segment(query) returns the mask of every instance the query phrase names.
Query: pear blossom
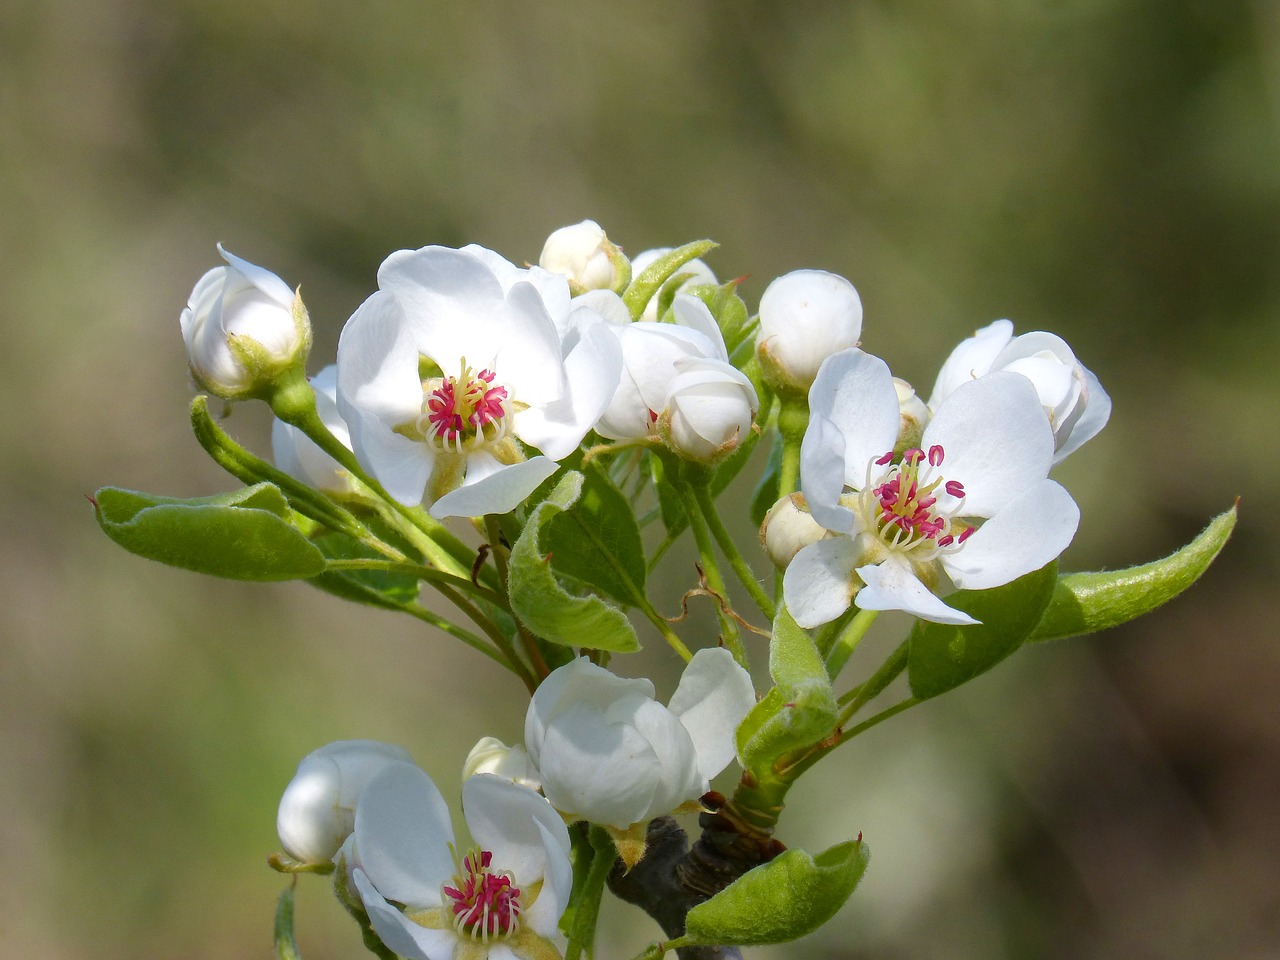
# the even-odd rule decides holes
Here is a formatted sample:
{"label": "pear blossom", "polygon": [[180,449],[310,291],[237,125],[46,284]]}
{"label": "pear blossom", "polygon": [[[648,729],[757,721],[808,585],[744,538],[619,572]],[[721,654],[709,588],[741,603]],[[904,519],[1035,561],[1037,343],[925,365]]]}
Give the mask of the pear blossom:
{"label": "pear blossom", "polygon": [[584,819],[621,830],[668,813],[708,791],[709,781],[735,757],[735,729],[756,701],[749,675],[724,648],[700,649],[686,667],[674,696],[665,707],[655,701],[653,683],[647,679],[623,679],[581,657],[553,671],[535,691],[525,721],[525,746],[538,772],[546,798],[569,819]]}
{"label": "pear blossom", "polygon": [[410,755],[403,749],[394,745],[370,740],[349,740],[330,743],[310,753],[300,762],[296,773],[282,795],[277,818],[277,831],[285,852],[299,862],[317,864],[331,860],[353,829],[357,800],[368,783],[390,764],[412,762]]}
{"label": "pear blossom", "polygon": [[807,391],[823,361],[836,352],[856,345],[861,334],[863,311],[858,292],[847,279],[823,270],[803,269],[790,272],[772,281],[761,296],[756,351],[766,378],[781,389],[802,392]]}
{"label": "pear blossom", "polygon": [[218,249],[227,264],[207,271],[196,284],[179,319],[193,377],[201,387],[227,400],[255,396],[288,367],[304,361],[311,342],[310,324],[300,298],[276,274],[227,252],[219,243]]}
{"label": "pear blossom", "polygon": [[570,298],[567,278],[537,268],[519,269],[493,252],[473,246],[458,250],[434,246],[389,255],[378,272],[379,289],[349,319],[339,340],[337,406],[348,426],[356,457],[396,500],[408,505],[425,504],[436,518],[510,512],[557,469],[556,463],[574,451],[609,402],[621,369],[621,351],[599,304],[616,302],[616,295],[602,290],[605,299]]}
{"label": "pear blossom", "polygon": [[409,960],[495,959],[546,960],[559,956],[563,941],[558,929],[572,886],[569,834],[563,820],[545,799],[529,788],[489,774],[474,775],[463,784],[462,799],[465,819],[475,846],[467,851],[455,848],[453,827],[446,803],[430,777],[411,763],[392,764],[368,784],[356,808],[354,831],[340,856],[378,937],[394,953]]}
{"label": "pear blossom", "polygon": [[[276,418],[273,422],[271,435],[273,458],[277,467],[291,476],[319,490],[337,493],[347,493],[355,488],[350,474],[299,429]],[[315,394],[316,411],[323,424],[343,446],[351,449],[350,433],[338,410],[336,402],[337,378],[337,367],[332,363],[309,380]]]}
{"label": "pear blossom", "polygon": [[749,378],[726,361],[715,359],[681,361],[677,366],[678,372],[669,385],[666,407],[659,423],[659,432],[670,448],[685,459],[713,464],[733,451],[750,430],[759,407],[758,397]]}
{"label": "pear blossom", "polygon": [[[715,274],[705,262],[696,258],[682,265],[674,276],[686,276],[676,287],[677,293],[697,285],[714,284],[718,282]],[[662,247],[643,251],[635,256],[631,262],[633,277],[638,276],[649,266],[661,257],[671,252],[675,248],[669,247]],[[639,320],[652,322],[660,319],[658,315],[659,295],[655,293],[646,306]]]}
{"label": "pear blossom", "polygon": [[955,348],[940,370],[929,403],[934,411],[960,384],[995,371],[1006,370],[1021,374],[1031,381],[1052,427],[1055,449],[1052,462],[1056,465],[1102,430],[1110,416],[1111,401],[1095,375],[1080,363],[1067,343],[1056,335],[1039,331],[1013,336],[1013,323],[1002,319],[982,328]]}
{"label": "pear blossom", "polygon": [[818,541],[796,553],[783,578],[787,606],[800,626],[813,627],[838,617],[851,603],[868,610],[901,610],[930,621],[958,624],[977,622],[934,595],[949,579],[956,587],[981,590],[1003,585],[1050,562],[1070,543],[1078,524],[1079,510],[1066,490],[1048,477],[1055,441],[1030,380],[1015,372],[995,372],[959,386],[940,404],[924,430],[919,447],[894,456],[902,412],[885,362],[852,348],[825,361],[810,392],[811,419],[801,447],[802,490],[813,518],[838,536]]}
{"label": "pear blossom", "polygon": [[[585,220],[580,223],[555,230],[548,236],[537,264],[545,270],[565,275],[578,291],[616,288],[619,277],[615,262],[622,253],[607,237],[604,230],[595,221]],[[628,278],[622,278],[623,285]]]}

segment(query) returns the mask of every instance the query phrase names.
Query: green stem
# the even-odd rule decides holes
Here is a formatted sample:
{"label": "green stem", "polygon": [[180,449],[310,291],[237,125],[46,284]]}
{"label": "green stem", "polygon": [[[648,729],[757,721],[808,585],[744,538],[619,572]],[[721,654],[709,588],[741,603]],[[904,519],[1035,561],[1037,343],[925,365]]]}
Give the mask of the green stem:
{"label": "green stem", "polygon": [[524,678],[520,671],[501,653],[493,649],[479,636],[459,626],[414,602],[401,608],[406,613],[460,640],[472,648],[493,660],[499,665]]}
{"label": "green stem", "polygon": [[693,492],[699,479],[695,476],[690,483],[683,470],[670,472],[678,477],[675,485],[680,494],[699,553],[701,567],[709,590],[717,596],[717,614],[720,625],[720,632],[724,645],[744,669],[749,669],[736,621],[728,613],[729,598],[726,585],[713,552],[710,532]]}
{"label": "green stem", "polygon": [[735,542],[724,525],[715,506],[709,484],[698,484],[693,488],[697,504],[716,542],[740,581],[766,618],[772,623],[776,612],[775,604],[766,592],[740,553]]}
{"label": "green stem", "polygon": [[846,706],[839,719],[839,726],[843,726],[850,719],[866,704],[886,688],[907,667],[910,641],[904,640],[889,656],[869,679],[842,697],[838,702]]}
{"label": "green stem", "polygon": [[379,571],[409,575],[436,586],[445,585],[473,595],[503,608],[507,609],[507,599],[499,593],[477,585],[469,579],[409,562],[360,558],[328,560],[326,564],[326,571]]}
{"label": "green stem", "polygon": [[654,626],[678,655],[687,663],[692,659],[692,654],[670,625],[658,612],[646,598],[638,604],[639,609]]}
{"label": "green stem", "polygon": [[596,928],[605,882],[615,862],[616,854],[613,842],[608,833],[601,827],[593,824],[590,828],[590,836],[593,853],[586,879],[578,893],[565,956],[565,960],[580,960],[584,952],[589,960],[593,957]]}
{"label": "green stem", "polygon": [[827,668],[830,679],[835,680],[867,631],[878,616],[878,611],[868,610],[860,610],[848,625],[840,634],[827,657]]}
{"label": "green stem", "polygon": [[451,587],[436,584],[438,592],[462,611],[485,633],[508,660],[513,669],[531,693],[536,689],[538,682],[517,655],[512,643],[489,617],[467,598],[461,595]]}
{"label": "green stem", "polygon": [[778,426],[782,439],[782,460],[779,473],[778,498],[785,497],[799,488],[800,449],[808,424],[809,412],[807,397],[788,397],[781,400],[778,418]]}

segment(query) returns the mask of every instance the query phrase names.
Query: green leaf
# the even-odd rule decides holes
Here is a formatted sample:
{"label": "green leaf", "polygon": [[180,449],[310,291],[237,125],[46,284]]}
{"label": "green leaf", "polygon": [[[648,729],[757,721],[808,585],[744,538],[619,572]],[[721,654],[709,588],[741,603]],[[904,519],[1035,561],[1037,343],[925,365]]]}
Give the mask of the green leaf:
{"label": "green leaf", "polygon": [[281,894],[278,901],[274,925],[274,941],[276,957],[280,960],[301,960],[294,935],[294,884],[290,884]]}
{"label": "green leaf", "polygon": [[826,666],[810,635],[798,626],[783,605],[775,618],[770,648],[770,672],[776,686],[750,710],[736,733],[738,751],[744,767],[762,782],[773,778],[775,762],[786,753],[812,745],[831,734],[836,722],[836,704]]}
{"label": "green leaf", "polygon": [[287,518],[292,515],[284,497],[274,485],[262,483],[232,493],[187,500],[164,497],[104,486],[93,496],[97,521],[111,539],[133,553],[177,567],[224,578],[264,581],[310,578],[324,571],[325,557]]}
{"label": "green leaf", "polygon": [[[391,609],[399,610],[416,600],[420,591],[421,581],[412,575],[378,570],[342,570],[325,572],[311,579],[314,586],[345,599]],[[341,533],[327,531],[310,539],[329,560],[383,559],[378,552]]]}
{"label": "green leaf", "polygon": [[660,257],[632,280],[622,297],[633,319],[639,319],[648,303],[665,283],[685,264],[704,255],[718,246],[714,241],[702,240],[692,242],[675,249]]}
{"label": "green leaf", "polygon": [[773,860],[747,872],[709,900],[694,907],[687,915],[684,941],[700,945],[755,945],[788,942],[812,932],[832,918],[853,892],[864,873],[871,855],[868,846],[860,840],[841,843],[814,857],[800,849],[789,849]]}
{"label": "green leaf", "polygon": [[563,477],[547,497],[532,510],[521,534],[512,548],[509,567],[509,590],[513,612],[534,633],[546,640],[566,646],[583,646],[615,652],[634,652],[640,645],[634,629],[623,612],[599,597],[570,595],[558,582],[540,541],[544,530],[550,521],[577,502],[584,487],[584,475],[572,470]]}
{"label": "green leaf", "polygon": [[1042,568],[1000,587],[980,591],[964,590],[947,595],[946,604],[970,614],[981,623],[963,626],[917,621],[909,639],[908,674],[912,695],[921,700],[936,696],[975,678],[1018,649],[1038,623],[1049,601],[1056,577],[1058,562],[1054,561]]}
{"label": "green leaf", "polygon": [[1229,538],[1237,519],[1237,507],[1233,507],[1212,520],[1203,532],[1190,543],[1164,559],[1118,571],[1077,573],[1058,578],[1048,606],[1029,640],[1040,641],[1083,635],[1123,624],[1164,604],[1191,586],[1205,571]]}
{"label": "green leaf", "polygon": [[569,508],[550,519],[542,532],[541,549],[551,555],[553,568],[562,575],[570,576],[624,604],[637,605],[645,600],[646,565],[639,529],[629,502],[600,468],[588,465],[583,471],[584,479],[579,499]]}

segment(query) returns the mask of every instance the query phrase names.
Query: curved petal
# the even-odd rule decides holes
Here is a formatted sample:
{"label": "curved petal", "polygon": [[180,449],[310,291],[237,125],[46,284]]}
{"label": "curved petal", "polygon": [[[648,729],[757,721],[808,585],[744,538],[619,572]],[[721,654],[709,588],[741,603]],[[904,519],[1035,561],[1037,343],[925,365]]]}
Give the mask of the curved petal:
{"label": "curved petal", "polygon": [[672,301],[672,309],[676,325],[701,333],[711,345],[712,351],[703,355],[709,359],[718,359],[727,363],[729,359],[722,333],[706,303],[698,297],[688,294],[677,294]]}
{"label": "curved petal", "polygon": [[943,556],[942,564],[958,588],[981,590],[1000,586],[1041,567],[1061,554],[1070,543],[1078,527],[1079,509],[1067,491],[1055,481],[1045,479],[1005,506],[971,535],[957,552]]}
{"label": "curved petal", "polygon": [[[548,853],[542,888],[534,903],[526,907],[522,920],[535,932],[548,939],[557,940],[559,936],[558,924],[569,901],[573,880],[572,866],[567,856],[552,855],[551,851],[561,849],[561,840],[556,831],[539,820],[533,822],[542,837],[544,847]],[[557,814],[560,825],[559,830],[567,836],[563,821]]]}
{"label": "curved petal", "polygon": [[735,733],[739,724],[757,701],[749,673],[737,663],[729,652],[722,648],[705,648],[696,652],[684,671],[667,708],[681,721],[693,743],[701,776],[707,780],[714,779],[736,756]]}
{"label": "curved petal", "polygon": [[467,474],[462,486],[446,494],[430,506],[429,513],[438,519],[454,516],[473,517],[510,512],[526,499],[538,486],[558,470],[558,464],[543,456],[513,464],[501,464],[489,454],[478,452],[468,456]]}
{"label": "curved petal", "polygon": [[940,406],[924,432],[921,445],[925,451],[938,444],[946,451],[941,473],[948,479],[963,482],[966,497],[963,516],[992,517],[1003,505],[1046,477],[1051,461],[1054,444],[1051,428],[1032,383],[1020,374],[999,371],[961,385]]}
{"label": "curved petal", "polygon": [[810,420],[802,441],[800,458],[801,464],[800,480],[805,502],[814,520],[825,528],[840,533],[852,533],[855,522],[854,512],[838,503],[845,488],[845,445],[843,435],[832,421],[818,413],[811,413]]}
{"label": "curved petal", "polygon": [[805,547],[798,552],[784,573],[784,595],[788,609],[799,626],[807,628],[815,627],[833,620],[849,608],[854,590],[853,570],[862,555],[851,538],[843,536],[819,541]]}
{"label": "curved petal", "polygon": [[232,254],[219,242],[217,249],[227,263],[250,283],[280,305],[286,307],[291,307],[295,294],[284,281],[275,273]]}
{"label": "curved petal", "polygon": [[1054,466],[1059,463],[1087,441],[1098,434],[1108,422],[1112,407],[1112,401],[1095,375],[1086,368],[1081,367],[1085,382],[1085,395],[1081,401],[1085,404],[1082,415],[1073,426],[1067,439],[1055,453],[1053,459]]}
{"label": "curved petal", "polygon": [[452,876],[454,869],[453,857],[449,847],[454,838],[449,811],[439,791],[426,773],[412,764],[395,762],[373,779],[361,795],[356,808],[354,835],[358,863],[382,896],[418,908],[441,905],[441,885]]}
{"label": "curved petal", "polygon": [[590,703],[602,712],[615,702],[626,697],[640,696],[652,699],[655,691],[652,682],[646,678],[622,678],[595,664],[584,656],[575,659],[551,672],[534,693],[527,711],[524,734],[526,747],[535,766],[540,766],[540,749],[548,727],[560,713],[576,702]]}
{"label": "curved petal", "polygon": [[[511,873],[516,886],[520,887],[537,882],[547,874],[549,860],[556,857],[568,861],[571,842],[564,821],[547,800],[533,790],[492,774],[477,774],[464,781],[462,796],[464,814],[472,837],[480,847],[493,853],[496,869]],[[547,836],[553,841],[548,847]]]}
{"label": "curved petal", "polygon": [[622,374],[622,352],[617,338],[606,324],[597,324],[584,332],[580,341],[564,360],[564,391],[555,401],[518,412],[514,417],[514,431],[521,440],[535,447],[553,460],[561,460],[575,449],[608,406]]}
{"label": "curved petal", "polygon": [[661,767],[647,807],[636,820],[646,820],[669,813],[682,803],[702,795],[709,788],[708,779],[700,774],[696,749],[686,729],[670,710],[655,701],[645,700],[639,703],[629,718],[630,722],[649,743]]}
{"label": "curved petal", "polygon": [[409,960],[452,960],[459,939],[452,929],[429,929],[411,921],[380,894],[364,871],[357,867],[352,872],[352,878],[374,929],[382,943],[394,953]]}
{"label": "curved petal", "polygon": [[980,623],[964,612],[949,607],[929,590],[915,575],[909,563],[891,555],[883,563],[858,568],[857,573],[866,585],[855,595],[854,602],[861,610],[899,610],[933,622],[962,625]]}
{"label": "curved petal", "polygon": [[943,364],[940,370],[928,403],[930,410],[936,410],[943,400],[962,384],[978,378],[990,371],[996,357],[1012,339],[1014,325],[1007,318],[993,322],[959,344]]}
{"label": "curved petal", "polygon": [[832,355],[821,364],[809,393],[811,416],[824,416],[832,422],[844,438],[844,482],[857,491],[864,485],[869,462],[892,450],[896,444],[901,424],[901,410],[892,376],[885,361],[852,347]]}

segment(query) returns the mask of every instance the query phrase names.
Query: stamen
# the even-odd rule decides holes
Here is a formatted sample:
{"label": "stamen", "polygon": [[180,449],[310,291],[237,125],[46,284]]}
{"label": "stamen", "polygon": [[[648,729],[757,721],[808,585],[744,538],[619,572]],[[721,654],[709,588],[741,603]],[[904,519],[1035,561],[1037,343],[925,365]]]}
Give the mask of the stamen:
{"label": "stamen", "polygon": [[443,891],[452,924],[457,932],[487,944],[490,938],[504,938],[518,930],[521,910],[520,890],[514,886],[510,875],[492,869],[492,855],[491,851],[473,850],[458,862],[453,886],[444,886]]}

